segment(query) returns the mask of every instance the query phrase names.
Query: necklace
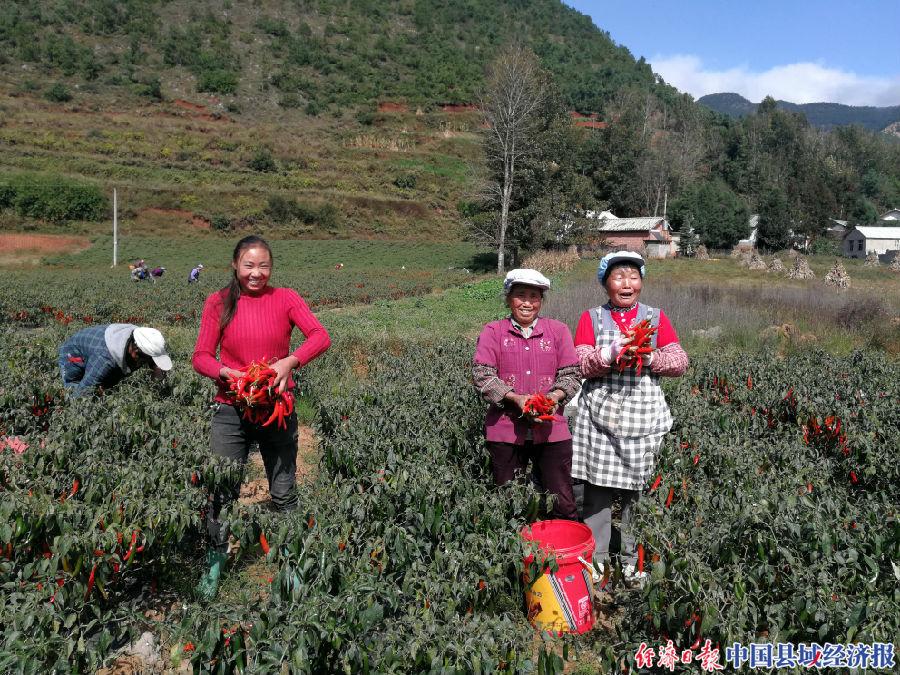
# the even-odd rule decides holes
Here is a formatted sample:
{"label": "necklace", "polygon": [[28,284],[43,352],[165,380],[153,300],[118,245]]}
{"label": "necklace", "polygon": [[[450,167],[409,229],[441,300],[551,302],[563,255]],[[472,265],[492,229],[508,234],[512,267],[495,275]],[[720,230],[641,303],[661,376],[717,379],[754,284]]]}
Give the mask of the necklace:
{"label": "necklace", "polygon": [[628,307],[619,307],[610,305],[609,310],[610,312],[621,313],[626,313],[632,310],[636,307],[638,303],[634,302],[633,304]]}

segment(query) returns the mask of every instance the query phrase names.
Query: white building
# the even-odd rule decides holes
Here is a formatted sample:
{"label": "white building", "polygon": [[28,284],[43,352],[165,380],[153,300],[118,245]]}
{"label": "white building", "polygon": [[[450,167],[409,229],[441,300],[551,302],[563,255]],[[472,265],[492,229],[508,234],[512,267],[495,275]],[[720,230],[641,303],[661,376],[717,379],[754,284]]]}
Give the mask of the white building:
{"label": "white building", "polygon": [[879,221],[900,221],[900,209],[892,209],[883,214],[879,216]]}
{"label": "white building", "polygon": [[753,214],[749,217],[748,224],[748,229],[751,233],[747,238],[739,240],[736,246],[739,250],[751,250],[756,248],[758,233],[759,214]]}
{"label": "white building", "polygon": [[856,226],[848,231],[843,240],[842,247],[844,256],[854,258],[864,258],[870,253],[882,254],[900,250],[900,226]]}

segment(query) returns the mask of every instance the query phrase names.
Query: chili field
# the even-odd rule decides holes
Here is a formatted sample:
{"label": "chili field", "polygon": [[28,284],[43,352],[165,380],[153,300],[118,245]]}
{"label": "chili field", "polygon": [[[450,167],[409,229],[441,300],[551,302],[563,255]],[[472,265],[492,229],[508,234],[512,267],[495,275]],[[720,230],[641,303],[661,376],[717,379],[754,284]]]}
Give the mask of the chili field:
{"label": "chili field", "polygon": [[[649,583],[627,591],[613,569],[607,587],[619,608],[617,617],[582,636],[544,637],[533,631],[524,612],[521,526],[540,516],[539,498],[528,485],[493,487],[481,433],[483,409],[468,380],[473,341],[456,337],[388,340],[339,331],[347,322],[326,323],[336,339],[331,350],[300,373],[298,396],[314,413],[319,465],[300,486],[300,508],[287,517],[260,506],[235,504],[230,515],[237,543],[221,597],[212,604],[200,603],[191,595],[203,563],[206,497],[229,469],[211,460],[207,448],[213,386],[188,366],[202,294],[184,300],[182,321],[169,321],[166,307],[107,294],[111,287],[98,282],[94,297],[53,288],[38,294],[11,284],[4,289],[0,347],[0,672],[92,672],[111,663],[121,648],[149,630],[162,644],[163,668],[188,667],[198,672],[397,673],[549,673],[635,670],[634,654],[641,642],[688,649],[702,638],[723,649],[734,642],[894,642],[900,633],[900,467],[900,364],[875,349],[838,357],[819,350],[780,357],[721,354],[695,362],[685,377],[664,383],[676,424],[661,450],[657,472],[638,506],[636,535],[645,552]],[[162,383],[140,371],[103,396],[66,399],[56,371],[56,347],[84,321],[80,304],[121,303],[122,309],[93,311],[97,322],[137,312],[166,329],[176,367]]]}

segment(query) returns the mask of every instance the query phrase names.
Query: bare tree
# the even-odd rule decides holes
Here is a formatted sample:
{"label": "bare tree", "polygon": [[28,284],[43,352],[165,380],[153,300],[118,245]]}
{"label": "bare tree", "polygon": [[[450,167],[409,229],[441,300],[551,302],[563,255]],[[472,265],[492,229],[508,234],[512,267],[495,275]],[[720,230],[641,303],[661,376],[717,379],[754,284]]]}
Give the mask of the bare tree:
{"label": "bare tree", "polygon": [[489,66],[481,107],[486,128],[484,147],[492,177],[486,187],[486,195],[500,203],[499,220],[491,224],[490,231],[482,233],[496,245],[498,254],[498,273],[505,272],[505,254],[510,205],[513,194],[516,163],[535,150],[531,142],[540,122],[540,111],[548,91],[545,76],[533,51],[518,45],[510,45]]}

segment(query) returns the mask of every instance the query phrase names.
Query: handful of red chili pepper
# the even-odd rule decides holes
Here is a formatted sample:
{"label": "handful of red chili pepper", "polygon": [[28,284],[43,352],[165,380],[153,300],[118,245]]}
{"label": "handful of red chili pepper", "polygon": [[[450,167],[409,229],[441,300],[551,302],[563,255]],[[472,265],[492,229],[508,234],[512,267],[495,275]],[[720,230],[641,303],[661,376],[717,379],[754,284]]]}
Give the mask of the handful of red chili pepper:
{"label": "handful of red chili pepper", "polygon": [[530,396],[523,407],[523,415],[530,417],[532,422],[539,423],[546,421],[552,421],[554,418],[552,412],[557,402],[542,393],[537,393]]}
{"label": "handful of red chili pepper", "polygon": [[627,331],[625,336],[627,344],[620,350],[615,360],[618,365],[619,372],[623,372],[627,368],[635,368],[639,376],[643,366],[643,359],[652,352],[652,345],[651,338],[658,328],[651,325],[650,321],[645,319]]}
{"label": "handful of red chili pepper", "polygon": [[287,429],[286,419],[294,410],[294,400],[291,391],[279,392],[274,385],[275,372],[265,359],[261,361],[254,361],[244,369],[244,375],[229,378],[228,383],[229,387],[228,394],[234,401],[234,405],[242,410],[243,418],[265,427],[277,422],[278,428]]}

